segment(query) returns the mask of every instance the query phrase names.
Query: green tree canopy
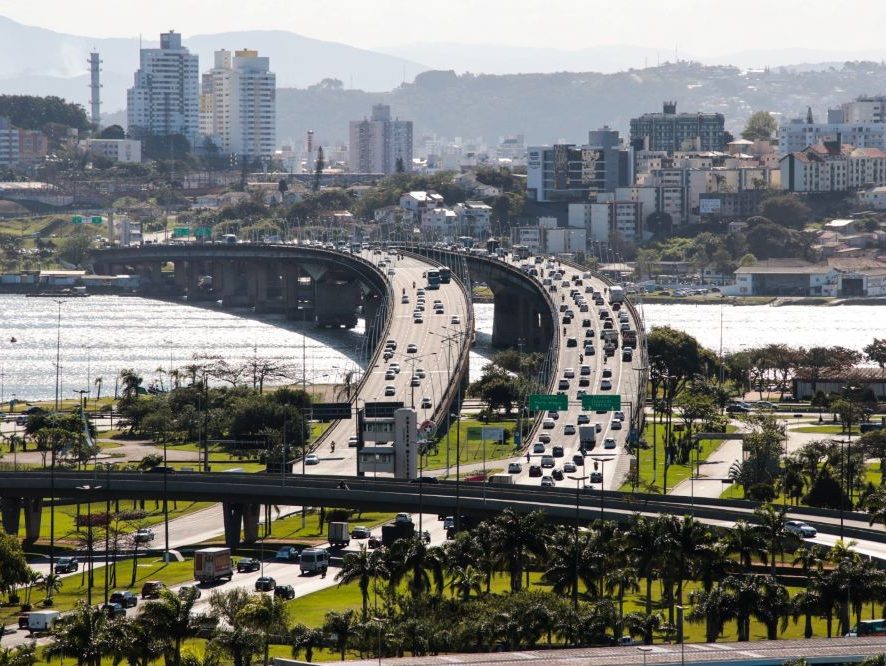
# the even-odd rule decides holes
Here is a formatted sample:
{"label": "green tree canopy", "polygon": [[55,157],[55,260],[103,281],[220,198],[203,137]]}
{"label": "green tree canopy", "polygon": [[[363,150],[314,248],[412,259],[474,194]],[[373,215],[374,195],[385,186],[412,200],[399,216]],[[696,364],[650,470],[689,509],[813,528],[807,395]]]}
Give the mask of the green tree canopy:
{"label": "green tree canopy", "polygon": [[766,111],[755,111],[749,118],[744,129],[741,134],[743,138],[750,141],[761,140],[768,140],[773,136],[777,129],[778,125],[776,120],[772,114]]}

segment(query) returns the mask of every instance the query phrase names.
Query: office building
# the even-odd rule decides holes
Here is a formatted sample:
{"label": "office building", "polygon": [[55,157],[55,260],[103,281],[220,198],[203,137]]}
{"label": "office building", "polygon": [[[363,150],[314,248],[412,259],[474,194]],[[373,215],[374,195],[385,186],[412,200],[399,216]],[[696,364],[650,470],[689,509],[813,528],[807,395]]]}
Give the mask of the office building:
{"label": "office building", "polygon": [[349,165],[352,172],[361,173],[375,173],[392,174],[399,170],[410,171],[412,167],[413,155],[413,121],[402,121],[398,119],[392,119],[389,105],[378,104],[373,106],[371,118],[360,121],[351,121],[349,129]]}
{"label": "office building", "polygon": [[134,139],[152,135],[159,136],[179,134],[185,137],[193,146],[198,136],[199,100],[199,84],[198,57],[181,44],[181,35],[174,32],[161,34],[161,48],[145,48],[140,50],[140,66],[134,77],[134,86],[127,91],[127,110],[128,132]]}
{"label": "office building", "polygon": [[268,159],[273,156],[276,146],[276,78],[269,66],[269,58],[259,56],[257,51],[251,50],[230,51],[222,50],[215,52],[213,68],[203,73],[200,103],[200,133],[211,140],[223,153],[251,159]]}
{"label": "office building", "polygon": [[664,102],[662,113],[648,113],[630,120],[630,144],[635,150],[662,151],[670,153],[681,151],[721,151],[725,149],[724,115],[717,113],[677,113],[677,102]]}

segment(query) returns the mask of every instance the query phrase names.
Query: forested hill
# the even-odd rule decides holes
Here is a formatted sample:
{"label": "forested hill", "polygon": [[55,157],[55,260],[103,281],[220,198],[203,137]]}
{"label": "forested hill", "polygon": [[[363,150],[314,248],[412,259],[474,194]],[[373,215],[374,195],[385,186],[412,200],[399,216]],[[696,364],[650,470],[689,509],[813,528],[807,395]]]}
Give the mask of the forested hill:
{"label": "forested hill", "polygon": [[585,141],[588,130],[605,125],[626,133],[630,117],[649,111],[660,111],[662,100],[677,100],[679,111],[723,112],[727,120],[727,129],[737,133],[753,110],[765,109],[789,117],[805,116],[807,106],[812,106],[817,119],[826,120],[826,109],[861,94],[886,93],[886,64],[861,62],[814,71],[795,71],[789,68],[744,72],[736,68],[684,62],[611,74],[577,73],[497,75],[459,75],[445,71],[431,71],[418,75],[414,81],[382,94],[345,89],[332,79],[306,89],[279,88],[278,93],[278,138],[301,140],[306,130],[313,129],[318,142],[326,144],[347,140],[348,121],[369,115],[373,103],[390,103],[394,115],[414,121],[416,143],[423,134],[465,138],[482,137],[493,143],[500,136],[523,132],[530,143],[549,143],[561,139],[572,142]]}

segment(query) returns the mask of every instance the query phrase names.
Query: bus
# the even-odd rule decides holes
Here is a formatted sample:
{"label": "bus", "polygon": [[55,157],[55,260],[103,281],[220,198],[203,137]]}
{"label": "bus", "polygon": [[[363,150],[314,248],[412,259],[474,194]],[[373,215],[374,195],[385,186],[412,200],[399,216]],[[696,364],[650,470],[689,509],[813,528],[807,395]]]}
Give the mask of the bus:
{"label": "bus", "polygon": [[451,271],[449,267],[444,266],[437,269],[439,276],[439,284],[449,284],[451,280]]}
{"label": "bus", "polygon": [[850,637],[875,636],[882,636],[886,635],[886,620],[882,619],[875,619],[862,621],[855,626],[851,628],[847,636]]}
{"label": "bus", "polygon": [[436,269],[431,269],[426,272],[427,284],[427,289],[433,290],[438,289],[441,281],[440,275],[440,271]]}
{"label": "bus", "polygon": [[513,247],[512,254],[518,259],[528,259],[530,255],[529,248],[525,245],[514,245]]}
{"label": "bus", "polygon": [[475,238],[471,236],[461,236],[456,239],[458,244],[467,249],[472,249],[475,245]]}

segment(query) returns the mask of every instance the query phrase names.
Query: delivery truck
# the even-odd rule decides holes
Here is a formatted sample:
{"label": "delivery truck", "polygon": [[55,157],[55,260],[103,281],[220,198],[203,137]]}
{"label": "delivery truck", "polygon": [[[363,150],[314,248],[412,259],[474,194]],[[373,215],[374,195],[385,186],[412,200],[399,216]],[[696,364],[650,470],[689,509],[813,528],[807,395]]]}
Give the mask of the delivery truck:
{"label": "delivery truck", "polygon": [[498,485],[510,485],[514,484],[514,479],[511,474],[503,473],[499,473],[497,474],[493,474],[489,476],[488,481],[489,484]]}
{"label": "delivery truck", "polygon": [[32,611],[28,616],[28,623],[27,628],[32,633],[42,633],[51,631],[54,625],[60,617],[60,612],[55,610],[42,610],[38,611]]}
{"label": "delivery truck", "polygon": [[233,576],[233,566],[230,549],[222,547],[210,547],[196,550],[194,554],[194,578],[201,583],[211,584],[223,580],[230,581]]}
{"label": "delivery truck", "polygon": [[595,447],[596,425],[580,425],[578,427],[580,447],[586,451],[591,451]]}
{"label": "delivery truck", "polygon": [[349,522],[329,522],[329,542],[332,547],[347,547],[350,542],[350,537]]}

